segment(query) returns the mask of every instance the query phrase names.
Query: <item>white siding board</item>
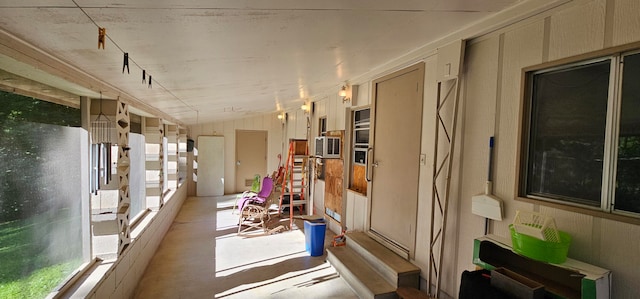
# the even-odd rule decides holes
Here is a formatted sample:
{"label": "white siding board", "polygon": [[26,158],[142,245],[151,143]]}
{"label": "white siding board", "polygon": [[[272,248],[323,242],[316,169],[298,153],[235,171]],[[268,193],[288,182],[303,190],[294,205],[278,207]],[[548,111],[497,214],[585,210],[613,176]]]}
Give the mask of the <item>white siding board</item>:
{"label": "white siding board", "polygon": [[360,106],[365,106],[371,104],[370,85],[367,81],[367,83],[359,84],[358,89],[358,93],[357,98],[354,103],[353,101],[351,105]]}
{"label": "white siding board", "polygon": [[354,208],[353,219],[354,217],[353,225],[353,229],[357,231],[365,231],[366,211],[367,197],[359,194],[354,194]]}
{"label": "white siding board", "polygon": [[463,138],[462,156],[464,157],[460,170],[461,174],[458,219],[462,218],[466,220],[458,222],[458,230],[457,234],[459,261],[455,273],[459,273],[473,266],[470,259],[462,257],[473,255],[473,238],[484,234],[484,218],[471,214],[471,197],[484,192],[487,171],[489,147],[489,137],[494,134],[494,120],[497,82],[499,37],[495,37],[475,44],[467,48],[466,57],[466,80],[463,81],[461,98],[464,102],[462,118],[464,126],[460,127]]}
{"label": "white siding board", "polygon": [[620,45],[640,40],[640,12],[640,1],[636,0],[615,0],[613,32],[613,45]]}
{"label": "white siding board", "polygon": [[429,264],[429,236],[430,232],[432,189],[433,155],[433,142],[435,134],[435,111],[437,90],[435,69],[437,61],[435,56],[425,59],[425,79],[424,88],[423,111],[422,132],[421,153],[426,155],[426,164],[420,166],[418,201],[418,210],[416,230],[416,239],[415,258],[414,263],[420,267],[426,274]]}
{"label": "white siding board", "polygon": [[327,108],[326,106],[327,112],[326,110],[327,118],[327,131],[330,131],[337,130],[337,124],[336,120],[338,111],[337,110],[337,96],[329,96],[327,99]]}
{"label": "white siding board", "polygon": [[353,231],[354,229],[354,224],[355,200],[355,196],[354,192],[347,190],[346,195],[346,217],[345,221],[346,227],[348,231]]}
{"label": "white siding board", "polygon": [[214,129],[212,133],[214,135],[219,135],[223,134],[224,130],[224,123],[220,122],[218,123],[214,123]]}
{"label": "white siding board", "polygon": [[342,101],[342,97],[336,97],[336,130],[345,130],[346,126],[346,111],[349,106],[350,108],[350,102],[344,102]]}
{"label": "white siding board", "polygon": [[233,121],[233,127],[236,129],[234,130],[243,129],[245,128],[245,119],[237,119]]}
{"label": "white siding board", "polygon": [[324,215],[324,204],[325,182],[322,180],[314,180],[314,202],[315,214],[322,215]]}
{"label": "white siding board", "polygon": [[315,114],[319,116],[317,117],[326,117],[327,115],[327,99],[325,98],[322,99],[316,102],[316,106],[315,108],[316,110]]}
{"label": "white siding board", "polygon": [[296,112],[297,117],[295,125],[295,138],[298,139],[306,139],[307,135],[307,115],[303,110],[299,109]]}
{"label": "white siding board", "polygon": [[[196,127],[203,128],[211,128],[200,132],[192,127],[190,137],[195,138],[201,135],[209,135],[224,136],[225,140],[225,159],[224,164],[225,170],[224,174],[225,178],[225,194],[230,194],[235,192],[235,136],[237,130],[262,130],[267,131],[268,144],[267,149],[267,169],[269,173],[277,170],[278,164],[278,160],[277,156],[280,152],[283,155],[282,160],[286,159],[286,148],[283,149],[285,141],[284,141],[282,120],[277,119],[278,112],[262,116],[256,116],[244,119],[232,120],[200,125]],[[297,111],[288,112],[290,121],[288,125],[295,133],[296,119]],[[293,138],[294,134],[286,138]]]}
{"label": "white siding board", "polygon": [[286,139],[287,141],[292,138],[295,138],[295,127],[297,119],[297,115],[296,115],[295,111],[290,111],[287,113],[286,132]]}
{"label": "white siding board", "polygon": [[596,265],[612,270],[613,283],[612,292],[612,298],[640,298],[640,289],[638,286],[638,279],[640,276],[640,230],[637,225],[624,223],[603,219],[600,238],[601,242],[601,254],[599,260]]}
{"label": "white siding board", "polygon": [[521,82],[522,68],[528,66],[541,63],[543,58],[544,20],[505,33],[503,49],[503,69],[500,96],[500,106],[496,112],[496,121],[498,125],[496,135],[494,153],[495,160],[494,169],[494,193],[499,197],[505,199],[504,217],[506,221],[494,222],[492,233],[503,236],[509,236],[508,225],[515,215],[515,209],[532,209],[532,204],[518,202],[513,204],[515,196],[516,172],[515,166],[518,148],[518,138],[520,133],[518,129],[521,118],[520,112],[521,96]]}
{"label": "white siding board", "polygon": [[596,0],[580,5],[573,6],[565,10],[559,12],[551,17],[551,24],[549,54],[549,60],[553,60],[589,52],[603,48],[605,27],[604,24],[605,16],[606,0]]}
{"label": "white siding board", "polygon": [[594,224],[593,217],[589,215],[561,210],[544,206],[540,206],[539,212],[543,214],[554,218],[557,228],[562,231],[569,232],[572,237],[572,242],[568,256],[574,259],[586,262],[597,262],[593,259],[592,252],[592,244],[594,241],[592,238],[594,231]]}
{"label": "white siding board", "polygon": [[236,137],[235,133],[238,128],[242,128],[244,121],[238,120],[240,121],[224,121],[224,131],[223,135],[225,139],[225,146],[224,179],[224,194],[230,194],[235,192],[235,171],[236,167],[235,164],[236,154],[235,147],[236,141]]}
{"label": "white siding board", "polygon": [[277,114],[267,114],[267,115],[262,116],[260,125],[255,126],[257,127],[256,130],[271,130],[272,124],[274,120],[277,120]]}

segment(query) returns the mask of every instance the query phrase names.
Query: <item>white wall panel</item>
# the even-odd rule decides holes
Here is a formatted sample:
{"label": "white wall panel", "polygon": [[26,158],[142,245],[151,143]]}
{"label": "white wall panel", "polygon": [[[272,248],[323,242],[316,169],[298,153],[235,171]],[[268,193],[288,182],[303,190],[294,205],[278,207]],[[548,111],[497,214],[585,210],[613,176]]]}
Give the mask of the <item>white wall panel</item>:
{"label": "white wall panel", "polygon": [[612,290],[612,298],[640,298],[640,289],[638,286],[638,278],[640,278],[640,239],[640,230],[637,225],[628,224],[604,219],[601,222],[601,228],[599,237],[601,254],[597,265],[613,270],[614,284]]}
{"label": "white wall panel", "polygon": [[224,130],[222,135],[225,139],[225,152],[226,152],[224,165],[225,167],[225,194],[229,194],[235,192],[235,171],[236,167],[235,162],[235,158],[236,130],[244,128],[244,121],[224,121]]}
{"label": "white wall panel", "polygon": [[499,197],[505,199],[504,212],[505,222],[494,222],[492,233],[507,237],[509,236],[508,225],[515,215],[517,209],[532,210],[532,204],[513,201],[515,197],[516,171],[515,167],[517,158],[520,116],[522,67],[543,63],[544,20],[539,21],[513,30],[505,33],[504,38],[502,65],[503,70],[500,91],[500,104],[495,114],[495,120],[497,125],[494,155],[495,159],[494,170],[494,193]]}
{"label": "white wall panel", "polygon": [[344,222],[348,231],[353,231],[354,229],[354,218],[355,206],[354,208],[355,202],[355,195],[353,191],[347,190],[346,193],[346,214],[344,218],[346,218]]}
{"label": "white wall panel", "polygon": [[[225,194],[230,194],[234,192],[235,184],[235,138],[236,130],[263,130],[267,131],[268,143],[267,162],[268,172],[270,173],[278,169],[278,160],[277,155],[281,152],[283,156],[282,160],[286,159],[286,147],[283,152],[284,141],[284,127],[282,121],[277,118],[277,113],[262,116],[258,116],[246,119],[225,121],[208,124],[201,124],[190,129],[190,138],[196,138],[201,135],[208,135],[223,136],[225,140],[224,150],[226,151],[224,162],[224,173],[225,179],[224,190]],[[204,132],[209,134],[202,134]]]}
{"label": "white wall panel", "polygon": [[358,89],[358,93],[357,97],[354,102],[352,99],[352,106],[365,106],[371,104],[371,101],[370,86],[369,82],[367,82],[359,84]]}
{"label": "white wall panel", "polygon": [[[497,61],[502,63],[502,73],[497,73],[501,78],[496,90],[499,107],[494,111],[476,105],[474,101],[491,106],[495,104],[488,89],[495,82],[490,58],[501,53],[482,44],[492,41],[493,36],[483,36],[482,41],[468,46],[465,93],[465,132],[461,189],[461,203],[458,217],[460,226],[456,273],[473,267],[470,263],[469,243],[480,230],[473,225],[476,221],[469,217],[467,200],[473,189],[486,178],[486,173],[478,160],[486,161],[485,155],[475,150],[479,146],[486,147],[486,141],[475,135],[481,134],[490,127],[490,120],[497,123],[494,174],[494,192],[505,201],[505,221],[494,223],[491,233],[509,238],[508,226],[512,221],[516,210],[538,211],[555,218],[559,228],[570,233],[574,238],[568,257],[613,270],[613,298],[635,298],[640,296],[634,282],[640,275],[638,268],[640,247],[640,231],[637,226],[587,215],[514,200],[516,193],[516,171],[520,117],[522,68],[543,62],[546,52],[550,61],[601,49],[606,42],[605,27],[614,25],[612,41],[614,45],[640,41],[640,16],[639,1],[619,0],[609,2],[602,0],[573,2],[546,14],[549,18],[547,35],[545,38],[545,20],[538,16],[538,21],[528,20],[512,26],[504,32],[502,57]],[[613,24],[605,24],[607,4],[615,9],[615,16],[609,19]],[[482,67],[479,73],[476,66]],[[477,55],[484,51],[486,55]]]}
{"label": "white wall panel", "polygon": [[331,131],[336,130],[338,129],[336,121],[337,116],[338,112],[337,105],[337,95],[332,95],[327,98],[326,103],[327,126],[327,131]]}
{"label": "white wall panel", "polygon": [[353,224],[352,229],[358,231],[365,231],[365,226],[367,214],[366,215],[367,207],[367,201],[368,203],[367,197],[360,194],[354,194],[353,211]]}
{"label": "white wall panel", "polygon": [[640,40],[640,14],[638,13],[640,10],[640,1],[636,0],[615,0],[613,2],[615,6],[614,10],[613,25],[613,45],[619,45]]}
{"label": "white wall panel", "polygon": [[559,12],[551,17],[551,23],[549,45],[549,60],[553,60],[597,50],[603,48],[604,40],[604,27],[606,0],[597,0],[595,1],[583,1],[587,3],[574,6]]}
{"label": "white wall panel", "polygon": [[325,208],[324,207],[324,198],[325,182],[322,180],[315,180],[313,183],[315,184],[314,189],[314,198],[313,203],[314,201],[315,214],[320,215],[324,215]]}
{"label": "white wall panel", "polygon": [[295,125],[295,138],[298,139],[307,139],[307,120],[308,114],[304,111],[300,109],[297,109],[296,112],[297,117]]}
{"label": "white wall panel", "polygon": [[427,161],[425,165],[420,165],[420,170],[418,200],[418,210],[416,232],[416,244],[415,263],[422,268],[423,274],[428,273],[429,259],[429,233],[431,217],[432,183],[432,174],[434,164],[432,160],[433,154],[433,144],[435,128],[435,111],[437,91],[436,78],[436,56],[425,59],[425,75],[424,92],[423,111],[422,134],[421,153],[427,157]]}
{"label": "white wall panel", "polygon": [[327,98],[325,98],[315,102],[315,115],[317,115],[317,117],[326,117],[327,115],[327,102],[328,102]]}
{"label": "white wall panel", "polygon": [[[457,233],[459,262],[455,273],[460,273],[471,266],[471,259],[465,257],[473,256],[473,244],[472,240],[484,234],[484,218],[471,214],[471,196],[483,193],[486,180],[489,149],[489,137],[494,135],[494,120],[498,81],[499,36],[494,37],[467,47],[466,58],[466,72],[461,99],[464,103],[462,114],[463,125],[460,131],[463,135],[462,152],[464,159],[460,170],[461,184],[457,216],[465,220],[458,223]],[[455,269],[455,265],[451,265],[446,269]]]}

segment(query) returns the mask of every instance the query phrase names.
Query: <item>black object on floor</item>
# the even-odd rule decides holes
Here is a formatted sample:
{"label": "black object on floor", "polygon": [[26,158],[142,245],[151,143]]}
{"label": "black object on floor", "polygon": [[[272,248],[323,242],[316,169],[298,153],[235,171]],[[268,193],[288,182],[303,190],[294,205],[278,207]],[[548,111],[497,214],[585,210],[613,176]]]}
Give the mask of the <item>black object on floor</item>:
{"label": "black object on floor", "polygon": [[459,299],[512,299],[513,297],[491,286],[491,273],[486,270],[478,270],[476,271],[464,271],[462,274],[460,290],[459,295]]}

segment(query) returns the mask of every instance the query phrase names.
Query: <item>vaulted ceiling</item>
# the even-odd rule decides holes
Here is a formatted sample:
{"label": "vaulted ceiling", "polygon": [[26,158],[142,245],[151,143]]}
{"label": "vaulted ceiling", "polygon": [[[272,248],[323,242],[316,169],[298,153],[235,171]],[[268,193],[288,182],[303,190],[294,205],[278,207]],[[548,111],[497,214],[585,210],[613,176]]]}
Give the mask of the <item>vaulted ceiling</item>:
{"label": "vaulted ceiling", "polygon": [[[517,0],[303,0],[216,0],[136,0],[118,1],[80,0],[2,0],[0,4],[0,30],[41,50],[68,66],[104,84],[78,83],[71,77],[64,79],[51,79],[37,67],[31,69],[12,57],[0,57],[0,69],[50,85],[76,95],[95,96],[101,92],[112,98],[124,95],[170,116],[178,123],[191,124],[245,117],[298,107],[305,100],[324,93],[337,92],[344,82],[474,23],[490,17],[521,2]],[[99,48],[98,27],[106,28],[104,49]],[[129,55],[129,69],[123,72],[124,52]],[[9,85],[12,80],[0,73],[6,80],[0,84]]]}

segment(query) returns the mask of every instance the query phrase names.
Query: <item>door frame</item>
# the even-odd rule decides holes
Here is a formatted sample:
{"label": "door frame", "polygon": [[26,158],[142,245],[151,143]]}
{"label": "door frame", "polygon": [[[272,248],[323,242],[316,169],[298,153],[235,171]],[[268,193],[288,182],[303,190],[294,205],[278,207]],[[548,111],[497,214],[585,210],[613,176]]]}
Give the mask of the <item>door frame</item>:
{"label": "door frame", "polygon": [[[372,130],[370,134],[370,150],[375,144],[375,138],[377,99],[377,84],[388,80],[417,70],[421,71],[422,79],[419,86],[421,90],[422,97],[421,100],[423,102],[420,120],[420,133],[418,138],[422,138],[424,117],[424,109],[425,65],[425,61],[420,61],[414,64],[395,71],[371,81],[371,106],[370,130]],[[417,240],[417,234],[418,212],[417,208],[419,204],[419,196],[416,196],[416,213],[412,243],[409,248],[405,248],[397,243],[378,233],[371,230],[372,199],[373,191],[373,180],[367,183],[367,199],[365,223],[366,232],[369,236],[397,254],[406,259],[414,259]],[[372,172],[372,163],[375,157],[375,149],[367,157],[367,161],[366,166],[369,172]],[[417,183],[417,188],[416,192],[419,193],[419,174],[418,172]]]}

